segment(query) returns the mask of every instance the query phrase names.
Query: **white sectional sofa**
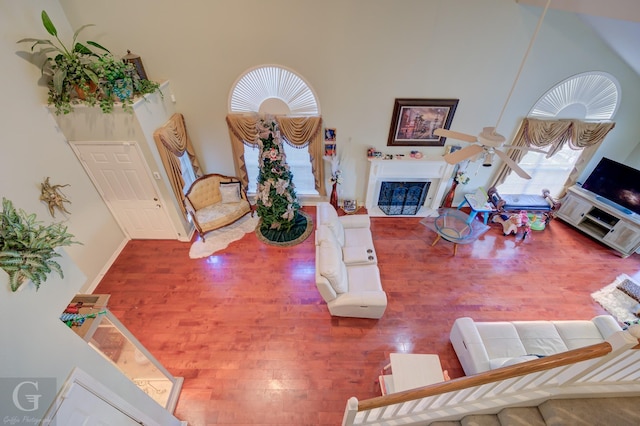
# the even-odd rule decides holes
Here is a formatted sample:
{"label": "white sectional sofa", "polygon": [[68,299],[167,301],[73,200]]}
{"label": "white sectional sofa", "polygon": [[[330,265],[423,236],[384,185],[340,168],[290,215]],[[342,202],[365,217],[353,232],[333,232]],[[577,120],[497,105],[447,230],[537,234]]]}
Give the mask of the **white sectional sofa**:
{"label": "white sectional sofa", "polygon": [[487,322],[477,322],[468,317],[457,318],[450,333],[450,340],[466,375],[471,375],[566,351],[602,342],[612,334],[622,329],[611,315],[601,315],[588,320]]}
{"label": "white sectional sofa", "polygon": [[387,306],[387,298],[381,283],[376,254],[370,230],[370,221],[367,215],[338,216],[336,210],[328,203],[319,203],[316,208],[316,217],[317,227],[315,236],[316,248],[316,285],[332,316],[367,318],[381,318]]}

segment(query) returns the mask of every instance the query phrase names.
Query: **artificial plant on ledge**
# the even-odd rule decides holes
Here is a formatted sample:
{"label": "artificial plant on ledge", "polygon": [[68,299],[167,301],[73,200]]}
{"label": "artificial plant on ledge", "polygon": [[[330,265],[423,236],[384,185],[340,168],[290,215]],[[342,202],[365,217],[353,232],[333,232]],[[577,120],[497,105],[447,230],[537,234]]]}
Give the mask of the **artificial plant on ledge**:
{"label": "artificial plant on ledge", "polygon": [[256,205],[258,215],[261,219],[259,232],[270,242],[283,243],[294,240],[304,234],[308,226],[307,218],[298,211],[300,207],[292,180],[293,175],[287,163],[278,127],[277,122],[270,118],[258,120],[259,169]]}
{"label": "artificial plant on ledge", "polygon": [[[56,114],[66,114],[72,111],[75,104],[83,104],[94,106],[99,105],[104,113],[112,112],[116,102],[121,102],[123,109],[128,112],[132,112],[133,99],[141,95],[154,92],[159,89],[159,84],[139,77],[133,65],[112,55],[108,49],[93,41],[77,42],[77,38],[80,32],[93,24],[85,25],[76,30],[70,45],[65,45],[59,37],[57,29],[44,9],[40,15],[44,28],[55,40],[31,38],[20,39],[18,43],[28,42],[32,44],[31,51],[46,58],[41,69],[48,83],[48,104],[54,106]],[[99,48],[99,54],[90,48]],[[40,48],[36,53],[35,47]]]}
{"label": "artificial plant on ledge", "polygon": [[53,258],[62,256],[54,250],[61,246],[67,246],[80,243],[73,240],[74,236],[67,232],[67,227],[59,223],[55,223],[45,226],[37,220],[35,214],[28,214],[21,209],[16,210],[11,201],[3,197],[2,204],[3,209],[0,213],[0,267],[7,272],[12,292],[17,291],[27,280],[31,280],[38,289],[52,271],[56,272],[63,278],[63,272],[60,266]]}

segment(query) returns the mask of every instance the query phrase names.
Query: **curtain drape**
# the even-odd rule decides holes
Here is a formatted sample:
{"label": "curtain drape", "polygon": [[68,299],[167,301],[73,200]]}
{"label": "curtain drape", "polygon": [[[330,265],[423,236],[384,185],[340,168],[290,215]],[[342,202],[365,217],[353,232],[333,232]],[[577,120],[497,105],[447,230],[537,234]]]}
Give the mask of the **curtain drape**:
{"label": "curtain drape", "polygon": [[[274,116],[285,142],[297,148],[307,147],[310,157],[315,188],[321,195],[326,195],[322,157],[323,148],[322,143],[322,134],[320,130],[322,125],[322,120],[321,116],[298,117]],[[229,114],[226,118],[229,130],[236,173],[246,188],[248,184],[248,177],[244,157],[244,145],[256,146],[258,142],[257,123],[261,117],[257,114]]]}
{"label": "curtain drape", "polygon": [[[544,120],[533,118],[524,118],[511,146],[532,147],[538,148],[549,147],[547,158],[552,157],[568,143],[571,149],[583,150],[568,178],[563,185],[562,196],[567,188],[575,184],[579,176],[588,162],[594,154],[598,146],[615,126],[614,122],[590,123],[577,120]],[[507,165],[502,164],[497,173],[491,186],[497,186],[502,183],[512,171]],[[518,164],[527,152],[524,150],[510,149],[506,154]]]}
{"label": "curtain drape", "polygon": [[164,125],[156,130],[153,135],[157,148],[171,184],[172,189],[184,216],[187,216],[183,201],[184,198],[183,189],[185,183],[182,174],[182,170],[179,158],[186,153],[189,157],[191,163],[196,177],[197,178],[203,175],[201,168],[198,161],[186,128],[186,124],[183,115],[179,113],[175,113],[171,117]]}

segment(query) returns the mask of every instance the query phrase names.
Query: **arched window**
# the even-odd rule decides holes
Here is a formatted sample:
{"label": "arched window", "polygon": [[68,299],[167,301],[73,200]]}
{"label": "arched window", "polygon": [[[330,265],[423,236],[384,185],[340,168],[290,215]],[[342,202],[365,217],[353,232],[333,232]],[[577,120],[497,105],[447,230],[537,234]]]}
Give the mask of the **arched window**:
{"label": "arched window", "polygon": [[[235,82],[230,95],[228,109],[230,113],[244,113],[255,112],[261,114],[300,116],[316,116],[320,114],[320,109],[315,95],[309,84],[294,72],[278,65],[268,65],[254,68],[246,72]],[[285,141],[283,145],[287,159],[293,175],[293,180],[298,195],[318,195],[315,185],[309,153],[305,147],[293,146]],[[248,176],[248,193],[255,193],[258,173],[258,148],[244,144],[244,161]]]}
{"label": "arched window", "polygon": [[[577,119],[585,121],[599,121],[612,120],[618,108],[620,95],[620,88],[616,79],[609,74],[602,72],[585,72],[571,77],[561,82],[549,90],[538,100],[529,113],[528,117],[544,119]],[[519,165],[531,175],[532,179],[528,180],[518,177],[516,173],[511,173],[499,187],[500,193],[512,193],[540,194],[543,188],[549,189],[552,196],[561,196],[565,182],[582,154],[581,150],[572,149],[567,143],[563,148],[550,158],[546,158],[545,154],[529,152],[520,160]]]}

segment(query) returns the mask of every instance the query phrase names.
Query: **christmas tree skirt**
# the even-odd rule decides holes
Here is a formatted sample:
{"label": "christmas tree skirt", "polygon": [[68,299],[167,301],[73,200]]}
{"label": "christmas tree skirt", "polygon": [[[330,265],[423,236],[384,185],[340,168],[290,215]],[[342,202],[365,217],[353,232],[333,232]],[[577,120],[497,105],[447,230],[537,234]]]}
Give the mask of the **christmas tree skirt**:
{"label": "christmas tree skirt", "polygon": [[310,216],[300,210],[298,210],[294,219],[294,223],[290,230],[286,231],[274,229],[263,230],[259,225],[256,229],[257,238],[261,241],[267,244],[279,246],[292,246],[301,243],[309,237],[313,229],[313,222]]}

